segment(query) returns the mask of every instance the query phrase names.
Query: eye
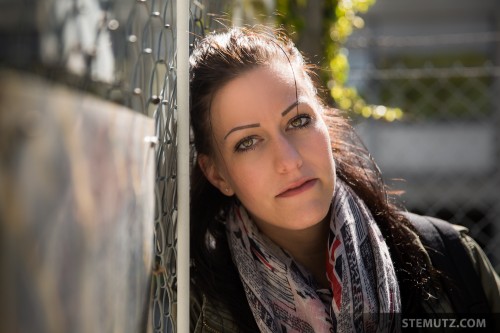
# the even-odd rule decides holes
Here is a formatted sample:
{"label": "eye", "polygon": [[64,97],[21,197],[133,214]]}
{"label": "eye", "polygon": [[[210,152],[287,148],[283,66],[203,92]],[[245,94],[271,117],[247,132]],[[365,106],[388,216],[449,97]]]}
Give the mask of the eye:
{"label": "eye", "polygon": [[254,137],[246,137],[241,140],[236,144],[235,149],[236,152],[243,152],[248,151],[254,149],[256,144],[258,141],[258,139]]}
{"label": "eye", "polygon": [[302,115],[298,115],[291,119],[289,123],[289,129],[298,129],[306,127],[311,123],[311,116],[306,114],[300,114]]}

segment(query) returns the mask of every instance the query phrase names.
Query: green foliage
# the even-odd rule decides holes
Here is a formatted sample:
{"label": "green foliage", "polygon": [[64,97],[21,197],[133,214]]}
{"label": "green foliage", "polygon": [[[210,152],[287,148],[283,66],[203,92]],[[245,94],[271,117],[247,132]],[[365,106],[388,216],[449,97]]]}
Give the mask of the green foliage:
{"label": "green foliage", "polygon": [[[399,109],[389,108],[381,106],[367,104],[365,100],[361,98],[355,88],[346,86],[349,73],[349,63],[343,45],[354,29],[358,29],[364,27],[364,20],[358,15],[366,12],[375,2],[375,0],[325,0],[322,9],[322,34],[321,39],[323,63],[321,67],[327,69],[322,74],[322,79],[327,87],[334,102],[339,108],[352,111],[364,117],[382,118],[391,121],[401,118],[403,112]],[[308,2],[313,0],[276,0],[278,14],[277,23],[289,31],[294,31],[295,40],[299,39],[306,23],[303,14]]]}
{"label": "green foliage", "polygon": [[299,33],[303,30],[305,23],[305,19],[300,14],[301,10],[305,7],[307,0],[276,0],[276,9],[279,14],[277,17],[277,24],[281,25],[287,29],[287,31],[291,31]]}

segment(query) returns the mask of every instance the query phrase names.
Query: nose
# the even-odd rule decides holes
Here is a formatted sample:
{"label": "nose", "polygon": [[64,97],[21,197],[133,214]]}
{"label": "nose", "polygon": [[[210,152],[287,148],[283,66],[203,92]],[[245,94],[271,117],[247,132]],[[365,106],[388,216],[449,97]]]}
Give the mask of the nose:
{"label": "nose", "polygon": [[293,170],[300,169],[303,163],[302,157],[294,142],[288,138],[284,136],[280,136],[277,140],[274,148],[275,162],[276,170],[280,173],[285,173],[289,172]]}

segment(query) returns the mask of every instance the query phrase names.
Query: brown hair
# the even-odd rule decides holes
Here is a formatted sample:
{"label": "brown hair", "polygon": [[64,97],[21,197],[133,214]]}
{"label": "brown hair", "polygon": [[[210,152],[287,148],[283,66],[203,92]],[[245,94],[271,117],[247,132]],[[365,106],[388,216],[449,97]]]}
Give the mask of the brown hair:
{"label": "brown hair", "polygon": [[[212,156],[214,152],[210,119],[210,106],[214,94],[226,84],[243,73],[257,67],[266,65],[273,61],[282,61],[291,65],[296,77],[312,82],[313,72],[293,43],[283,33],[260,27],[247,28],[231,28],[224,32],[212,34],[198,41],[190,58],[191,74],[190,81],[191,105],[190,114],[196,152]],[[403,301],[403,311],[408,312],[415,296],[419,301],[428,294],[433,273],[426,255],[419,250],[417,233],[414,228],[400,212],[399,208],[391,201],[376,164],[358,138],[345,116],[338,110],[325,108],[324,116],[329,129],[337,176],[349,184],[370,209],[389,247],[395,265]],[[234,314],[243,331],[255,331],[255,324],[249,310],[240,280],[230,255],[224,226],[219,220],[234,199],[227,197],[208,182],[197,163],[194,163],[192,174],[191,203],[191,240],[192,272],[195,285],[210,298],[226,305]]]}

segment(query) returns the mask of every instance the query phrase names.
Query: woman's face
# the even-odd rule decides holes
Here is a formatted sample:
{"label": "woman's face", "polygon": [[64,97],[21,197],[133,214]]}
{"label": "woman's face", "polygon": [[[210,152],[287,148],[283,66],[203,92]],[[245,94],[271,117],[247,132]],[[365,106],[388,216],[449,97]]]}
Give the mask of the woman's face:
{"label": "woman's face", "polygon": [[243,74],[229,82],[215,94],[211,107],[211,119],[216,155],[213,159],[206,156],[200,157],[200,164],[210,182],[227,195],[235,194],[248,211],[262,231],[302,230],[315,225],[325,218],[328,213],[334,190],[335,170],[327,128],[321,115],[322,111],[311,88],[300,75],[296,75],[297,90],[290,66],[286,64],[257,68]]}

